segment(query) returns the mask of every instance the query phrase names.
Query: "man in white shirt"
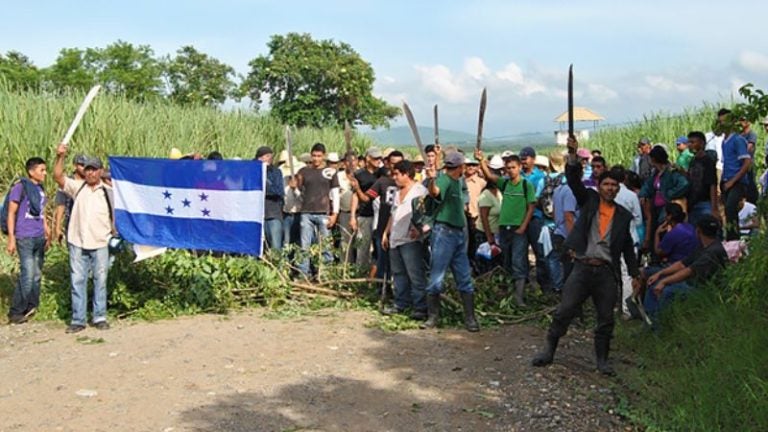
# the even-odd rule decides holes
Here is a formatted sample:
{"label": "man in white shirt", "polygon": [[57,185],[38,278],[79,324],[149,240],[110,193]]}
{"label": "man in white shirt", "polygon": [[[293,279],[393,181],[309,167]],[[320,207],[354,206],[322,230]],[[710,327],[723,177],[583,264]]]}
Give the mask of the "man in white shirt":
{"label": "man in white shirt", "polygon": [[408,309],[412,309],[411,318],[423,321],[427,316],[427,311],[425,291],[426,285],[426,270],[423,252],[424,248],[421,242],[419,232],[411,225],[412,208],[413,200],[427,195],[427,189],[421,184],[415,181],[415,169],[409,161],[404,160],[395,164],[392,169],[392,176],[398,188],[388,223],[383,234],[382,247],[389,250],[390,266],[394,282],[395,294],[395,308],[385,308],[384,313],[402,313]]}

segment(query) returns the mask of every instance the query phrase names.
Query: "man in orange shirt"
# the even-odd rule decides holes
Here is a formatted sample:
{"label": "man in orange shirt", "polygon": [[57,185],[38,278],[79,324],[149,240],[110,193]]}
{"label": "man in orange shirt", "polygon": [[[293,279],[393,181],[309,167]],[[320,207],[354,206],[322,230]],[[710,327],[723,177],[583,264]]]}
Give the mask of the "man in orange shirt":
{"label": "man in orange shirt", "polygon": [[[575,262],[574,268],[564,286],[561,302],[555,313],[547,337],[545,350],[534,357],[533,366],[544,366],[552,363],[559,338],[566,334],[568,327],[586,299],[592,297],[597,314],[597,325],[594,338],[597,367],[600,372],[607,375],[613,375],[613,369],[608,363],[608,354],[614,326],[613,308],[617,300],[618,286],[621,282],[621,272],[620,259],[623,254],[630,276],[637,280],[639,272],[633,241],[630,231],[631,213],[613,202],[619,190],[619,180],[613,171],[605,171],[598,179],[597,191],[585,187],[581,181],[582,167],[574,158],[570,158],[566,171],[568,183],[580,207],[580,215],[564,244],[565,249],[569,251]],[[575,140],[569,138],[569,146],[576,146]]]}

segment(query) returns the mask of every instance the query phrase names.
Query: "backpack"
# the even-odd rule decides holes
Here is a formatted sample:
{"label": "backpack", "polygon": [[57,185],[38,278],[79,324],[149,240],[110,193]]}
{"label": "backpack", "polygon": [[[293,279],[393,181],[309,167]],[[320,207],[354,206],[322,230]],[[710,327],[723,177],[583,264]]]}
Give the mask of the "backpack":
{"label": "backpack", "polygon": [[[438,197],[432,197],[428,192],[426,195],[413,199],[411,203],[412,207],[411,223],[419,232],[423,236],[428,235],[435,223],[435,219],[441,210],[445,202]],[[446,192],[446,196],[450,189],[450,185]]]}
{"label": "backpack", "polygon": [[554,219],[554,192],[557,187],[561,185],[565,174],[559,174],[554,177],[548,175],[545,179],[545,185],[539,198],[538,197],[537,205],[547,219]]}
{"label": "backpack", "polygon": [[[10,197],[10,193],[14,186],[20,183],[21,179],[16,178],[10,185],[8,191],[5,196],[1,207],[0,208],[0,231],[5,235],[9,234],[8,220],[8,216]],[[25,196],[25,189],[22,187],[20,202],[24,200]]]}

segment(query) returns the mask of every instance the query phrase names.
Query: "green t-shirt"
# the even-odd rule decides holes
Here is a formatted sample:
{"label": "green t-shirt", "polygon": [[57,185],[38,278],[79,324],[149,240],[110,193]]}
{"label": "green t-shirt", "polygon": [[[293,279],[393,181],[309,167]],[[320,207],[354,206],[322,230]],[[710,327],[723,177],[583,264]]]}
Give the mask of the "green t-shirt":
{"label": "green t-shirt", "polygon": [[690,149],[686,149],[676,158],[676,165],[681,168],[687,171],[694,156]]}
{"label": "green t-shirt", "polygon": [[[497,197],[496,192],[486,189],[480,195],[478,201],[478,208],[489,208],[489,212],[488,219],[490,230],[493,234],[499,234],[499,220],[501,208],[501,201],[499,197]],[[481,216],[477,218],[476,225],[476,229],[482,232],[485,232]]]}
{"label": "green t-shirt", "polygon": [[523,183],[528,181],[520,177],[517,183],[514,185],[510,179],[500,177],[497,182],[497,185],[503,194],[502,203],[499,221],[499,226],[517,226],[521,225],[525,217],[527,210],[527,205],[536,203],[535,188],[529,182],[525,188]]}
{"label": "green t-shirt", "polygon": [[445,174],[441,173],[436,179],[436,185],[440,191],[440,198],[443,202],[442,206],[435,219],[436,222],[445,223],[454,227],[461,228],[465,226],[466,220],[464,210],[464,199],[460,182]]}

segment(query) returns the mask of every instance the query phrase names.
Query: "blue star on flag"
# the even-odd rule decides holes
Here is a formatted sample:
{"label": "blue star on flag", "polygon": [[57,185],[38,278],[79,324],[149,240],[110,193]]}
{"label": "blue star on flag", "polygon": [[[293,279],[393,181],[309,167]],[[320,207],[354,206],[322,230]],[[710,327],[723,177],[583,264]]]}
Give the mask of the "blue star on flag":
{"label": "blue star on flag", "polygon": [[182,202],[183,206],[186,207],[190,207],[191,201],[189,201],[189,200],[185,198]]}
{"label": "blue star on flag", "polygon": [[163,191],[164,199],[171,199],[172,195],[168,190]]}
{"label": "blue star on flag", "polygon": [[199,197],[201,201],[207,201],[208,197],[208,194],[207,196],[204,192],[200,194]]}
{"label": "blue star on flag", "polygon": [[206,208],[205,207],[202,211],[202,215],[206,217],[209,217],[210,215],[210,210]]}
{"label": "blue star on flag", "polygon": [[168,214],[173,215],[174,209],[172,207],[168,206],[165,209],[167,213]]}

